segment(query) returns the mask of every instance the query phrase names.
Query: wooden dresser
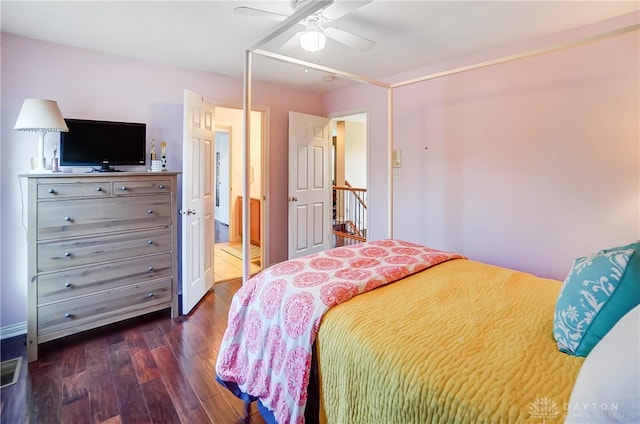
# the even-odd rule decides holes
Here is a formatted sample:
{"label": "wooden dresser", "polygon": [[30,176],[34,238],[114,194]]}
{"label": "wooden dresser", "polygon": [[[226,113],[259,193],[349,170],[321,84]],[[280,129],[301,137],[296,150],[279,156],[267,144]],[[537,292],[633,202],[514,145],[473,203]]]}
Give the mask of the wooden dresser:
{"label": "wooden dresser", "polygon": [[23,174],[28,182],[27,206],[28,212],[28,333],[27,348],[29,361],[37,361],[39,344],[72,334],[161,309],[170,308],[172,318],[178,315],[177,289],[177,208],[176,204],[177,172],[123,172],[102,174]]}

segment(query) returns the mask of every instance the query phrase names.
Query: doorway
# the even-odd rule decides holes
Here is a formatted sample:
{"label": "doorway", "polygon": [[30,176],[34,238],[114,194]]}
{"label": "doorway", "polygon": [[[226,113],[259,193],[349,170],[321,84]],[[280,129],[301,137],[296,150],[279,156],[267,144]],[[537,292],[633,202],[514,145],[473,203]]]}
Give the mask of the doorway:
{"label": "doorway", "polygon": [[363,242],[367,240],[368,213],[367,209],[368,195],[368,128],[366,111],[333,115],[329,118],[289,111],[289,166],[288,257],[290,259],[335,247]]}
{"label": "doorway", "polygon": [[[242,249],[242,173],[243,123],[243,109],[216,107],[214,191],[213,199],[214,203],[214,282],[218,283],[242,277],[243,264]],[[250,273],[253,275],[261,270],[264,258],[262,248],[264,209],[262,205],[265,193],[262,146],[264,137],[264,111],[253,111],[251,117],[251,147],[250,151],[251,173],[250,181],[251,225]]]}
{"label": "doorway", "polygon": [[331,173],[333,185],[333,226],[332,247],[335,247],[367,241],[368,224],[368,133],[367,112],[356,112],[342,115],[333,116],[331,121],[332,147]]}

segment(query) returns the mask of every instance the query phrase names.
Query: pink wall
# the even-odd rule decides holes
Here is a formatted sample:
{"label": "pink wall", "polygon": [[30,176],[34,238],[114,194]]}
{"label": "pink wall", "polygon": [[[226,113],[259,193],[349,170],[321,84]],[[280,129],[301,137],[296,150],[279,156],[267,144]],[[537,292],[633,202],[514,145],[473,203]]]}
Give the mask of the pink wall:
{"label": "pink wall", "polygon": [[[21,224],[21,193],[17,174],[27,171],[30,157],[37,156],[37,137],[31,133],[18,133],[12,129],[23,99],[27,97],[56,99],[65,117],[146,122],[148,126],[148,141],[153,138],[168,140],[169,170],[181,170],[181,162],[183,89],[188,88],[208,98],[223,102],[225,106],[242,107],[243,81],[217,75],[61,46],[2,33],[1,70],[1,128],[0,173],[1,177],[0,204],[2,210],[0,232],[1,328],[26,322],[27,289],[26,262],[26,233]],[[268,107],[270,119],[267,150],[270,158],[268,183],[270,196],[270,238],[269,243],[271,264],[287,258],[287,168],[281,165],[280,158],[287,158],[288,111],[292,110],[313,114],[321,114],[321,95],[253,82],[253,102],[255,107]],[[57,135],[49,134],[45,143],[46,153]]]}
{"label": "pink wall", "polygon": [[[400,178],[394,182],[394,237],[461,252],[471,258],[563,280],[574,258],[608,247],[640,239],[640,50],[638,31],[589,44],[415,84],[394,90],[394,146],[404,151]],[[350,89],[325,95],[325,109],[329,112],[358,108],[360,101],[370,107],[370,169],[384,169],[387,162],[386,137],[386,97],[379,88],[358,85]],[[503,51],[467,59],[468,63],[565,41],[638,22],[638,14],[633,14],[569,33],[527,44],[509,52]],[[380,171],[370,173],[371,203],[371,233],[379,236],[386,228],[386,183]],[[463,61],[414,72],[413,77],[461,65]]]}

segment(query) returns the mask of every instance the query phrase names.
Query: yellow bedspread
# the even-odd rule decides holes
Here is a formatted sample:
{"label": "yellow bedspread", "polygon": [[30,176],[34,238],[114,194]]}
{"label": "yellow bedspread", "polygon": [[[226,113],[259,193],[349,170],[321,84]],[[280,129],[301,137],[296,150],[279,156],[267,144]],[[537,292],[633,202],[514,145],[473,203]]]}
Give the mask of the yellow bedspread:
{"label": "yellow bedspread", "polygon": [[562,422],[573,385],[584,358],[574,357],[559,352],[552,335],[552,324],[556,299],[561,286],[560,282],[468,260],[452,260],[352,299],[330,310],[323,319],[317,339],[320,384],[321,422],[336,424],[447,423],[547,423]]}

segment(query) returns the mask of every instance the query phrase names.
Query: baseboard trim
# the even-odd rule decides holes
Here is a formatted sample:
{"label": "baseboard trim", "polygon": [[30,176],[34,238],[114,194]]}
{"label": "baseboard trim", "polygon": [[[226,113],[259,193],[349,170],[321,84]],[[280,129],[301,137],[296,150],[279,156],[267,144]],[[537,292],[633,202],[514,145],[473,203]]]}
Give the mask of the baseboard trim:
{"label": "baseboard trim", "polygon": [[23,322],[12,325],[0,328],[0,340],[1,340],[26,334],[27,332],[27,322]]}

